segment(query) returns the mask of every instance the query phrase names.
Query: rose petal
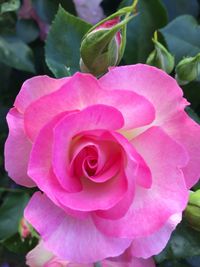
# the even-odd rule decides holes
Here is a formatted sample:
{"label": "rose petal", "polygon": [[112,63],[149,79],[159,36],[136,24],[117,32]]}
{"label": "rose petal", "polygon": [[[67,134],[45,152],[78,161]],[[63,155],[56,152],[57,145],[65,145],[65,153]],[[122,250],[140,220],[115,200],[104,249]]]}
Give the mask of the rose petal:
{"label": "rose petal", "polygon": [[144,161],[144,159],[137,153],[132,144],[127,141],[123,136],[117,133],[112,133],[113,136],[116,140],[123,148],[125,152],[126,162],[125,166],[125,171],[128,183],[128,189],[126,194],[124,198],[112,208],[108,210],[104,211],[97,211],[96,214],[101,217],[103,218],[112,219],[118,219],[124,216],[128,210],[134,199],[135,188],[136,184],[146,188],[150,188],[152,183],[152,179],[151,172],[149,168]]}
{"label": "rose petal", "polygon": [[[161,70],[153,67],[141,64],[137,64],[137,65],[112,68],[109,72],[100,79],[100,85],[105,89],[113,90],[114,89],[118,89],[120,83],[120,89],[131,90],[144,96],[153,104],[156,111],[156,118],[153,124],[156,125],[161,125],[171,137],[185,147],[188,152],[190,159],[187,166],[183,170],[187,187],[190,188],[198,181],[200,174],[200,151],[195,147],[200,137],[200,127],[188,117],[184,111],[185,106],[189,104],[183,97],[183,93],[182,91],[174,79]],[[133,130],[132,135],[133,136],[137,135],[137,131]],[[146,128],[139,130],[139,132],[143,132]],[[163,93],[159,93],[161,89]]]}
{"label": "rose petal", "polygon": [[44,243],[43,241],[40,241],[40,243],[26,255],[26,264],[30,267],[43,267],[47,261],[48,262],[51,258],[52,259],[54,255],[50,251],[45,248]]}
{"label": "rose petal", "polygon": [[35,186],[35,184],[30,178],[27,174],[27,170],[29,158],[30,153],[32,144],[27,138],[24,132],[23,118],[21,114],[13,107],[9,112],[7,116],[7,120],[9,128],[9,134],[5,144],[5,168],[8,172],[8,175],[17,183],[24,186],[31,187]]}
{"label": "rose petal", "polygon": [[137,187],[133,203],[132,205],[124,217],[118,220],[105,220],[99,217],[95,217],[95,223],[100,230],[106,234],[117,237],[130,237],[134,238],[147,236],[155,232],[163,226],[171,215],[182,211],[186,206],[188,198],[188,194],[182,173],[180,168],[187,164],[188,158],[184,149],[179,144],[174,141],[158,127],[153,127],[148,130],[133,140],[133,143],[138,152],[142,155],[145,161],[150,167],[152,175],[153,181],[151,188],[147,189]]}
{"label": "rose petal", "polygon": [[171,235],[178,223],[180,223],[180,222],[182,218],[182,214],[180,212],[179,214],[175,214],[170,217],[164,226],[157,231],[151,235],[143,238],[139,238],[134,240],[131,246],[131,252],[133,256],[138,257],[147,258],[153,255],[156,255],[162,251],[167,244],[169,240]]}
{"label": "rose petal", "polygon": [[70,163],[67,155],[69,152],[72,139],[78,134],[85,131],[101,129],[112,130],[120,129],[123,125],[123,119],[119,111],[111,107],[102,105],[95,105],[90,107],[89,107],[82,111],[59,122],[56,126],[54,130],[53,156],[53,168],[57,177],[62,185],[62,187],[69,191],[74,191],[81,190],[80,184],[74,183],[74,177],[69,176],[69,172],[67,172],[67,168]]}
{"label": "rose petal", "polygon": [[[155,264],[153,258],[145,259],[136,258],[132,256],[130,246],[123,254],[115,258],[111,258],[107,260],[102,262],[103,267],[140,267],[155,267]],[[105,262],[105,266],[104,264]],[[107,264],[109,265],[106,265]]]}
{"label": "rose petal", "polygon": [[111,68],[108,73],[100,78],[100,85],[105,89],[110,90],[119,89],[130,90],[143,96],[150,101],[153,105],[156,111],[156,120],[154,121],[154,125],[164,124],[162,123],[174,114],[178,110],[184,109],[187,103],[183,97],[183,93],[176,81],[172,77],[168,75],[163,71],[157,68],[150,66],[142,64],[137,64],[135,65],[121,66],[119,67]]}
{"label": "rose petal", "polygon": [[98,104],[110,105],[118,109],[123,115],[125,122],[124,128],[133,128],[145,125],[151,123],[155,116],[155,111],[151,103],[142,96],[130,91],[114,90],[115,91],[102,90],[99,85],[97,79],[91,75],[87,74],[76,73],[65,85],[55,92],[41,98],[37,101],[31,104],[27,109],[25,113],[25,123],[26,131],[31,140],[34,140],[39,130],[49,121],[55,116],[61,112],[69,110],[81,110],[91,105]]}
{"label": "rose petal", "polygon": [[[60,203],[64,206],[74,210],[85,211],[110,208],[118,202],[119,202],[126,192],[127,188],[127,178],[122,170],[114,177],[106,183],[96,184],[88,180],[82,181],[83,185],[82,192],[78,186],[78,179],[75,179],[68,174],[67,173],[67,154],[71,139],[75,135],[80,131],[99,128],[113,129],[121,127],[123,124],[123,119],[119,111],[111,107],[100,105],[96,105],[87,108],[81,112],[65,116],[61,121],[56,118],[41,130],[36,140],[31,154],[28,173],[36,183],[38,187],[48,195],[52,200],[56,204]],[[54,155],[53,159],[56,177],[51,167],[52,149],[53,139],[55,141],[54,148]],[[75,189],[79,189],[77,193],[69,193],[70,189]],[[54,137],[52,132],[55,127],[56,126]],[[67,187],[69,191],[65,191]],[[64,175],[59,177],[58,175]]]}
{"label": "rose petal", "polygon": [[18,110],[19,112],[24,113],[25,110],[31,103],[45,95],[57,90],[65,84],[69,79],[70,78],[65,78],[57,79],[49,77],[45,75],[44,76],[40,76],[34,77],[25,81],[19,93],[16,98],[14,105]]}
{"label": "rose petal", "polygon": [[188,189],[192,187],[194,184],[198,182],[200,175],[200,150],[198,146],[198,145],[200,138],[200,129],[199,125],[190,118],[188,116],[185,112],[178,112],[174,117],[169,120],[162,126],[169,135],[185,147],[188,153],[189,157],[189,161],[187,165],[187,166],[182,169],[183,171],[186,183]]}
{"label": "rose petal", "polygon": [[122,253],[131,244],[131,240],[125,239],[119,239],[106,236],[97,230],[90,217],[80,220],[69,216],[60,209],[55,206],[46,196],[38,192],[34,194],[25,210],[25,217],[36,229],[40,234],[44,240],[45,246],[57,256],[64,260],[68,260],[71,262],[77,262],[86,263],[99,261],[107,257],[115,257]]}

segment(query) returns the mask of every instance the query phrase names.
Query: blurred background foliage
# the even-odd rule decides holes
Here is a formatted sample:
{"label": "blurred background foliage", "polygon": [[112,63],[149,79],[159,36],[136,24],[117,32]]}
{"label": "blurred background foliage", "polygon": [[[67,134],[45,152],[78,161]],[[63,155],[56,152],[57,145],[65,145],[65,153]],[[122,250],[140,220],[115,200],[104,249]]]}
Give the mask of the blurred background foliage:
{"label": "blurred background foliage", "polygon": [[[32,76],[46,74],[51,76],[62,77],[72,74],[79,69],[80,54],[79,50],[81,39],[91,25],[77,17],[75,6],[73,0],[32,0],[31,6],[25,6],[26,1],[14,0],[0,0],[0,130],[0,251],[0,267],[7,267],[25,266],[25,255],[37,242],[37,236],[32,233],[25,240],[20,234],[20,224],[25,206],[33,191],[16,185],[8,177],[4,170],[3,155],[4,143],[8,132],[5,117],[24,81]],[[200,0],[139,0],[137,9],[138,15],[128,24],[127,35],[127,44],[121,64],[145,63],[154,46],[152,39],[154,32],[157,31],[159,40],[175,58],[175,64],[185,57],[194,56],[200,53]],[[158,267],[200,267],[200,232],[194,230],[184,221],[177,227],[164,251],[155,257]],[[200,76],[194,81],[190,82],[182,87],[185,96],[192,105],[186,110],[193,119],[199,122],[200,110]],[[101,6],[106,16],[111,14],[121,7],[131,5],[132,0],[103,0]],[[47,39],[45,38],[50,27],[50,31]],[[173,69],[171,76],[176,75]],[[200,188],[197,183],[195,189]],[[62,6],[57,13],[60,4]]]}

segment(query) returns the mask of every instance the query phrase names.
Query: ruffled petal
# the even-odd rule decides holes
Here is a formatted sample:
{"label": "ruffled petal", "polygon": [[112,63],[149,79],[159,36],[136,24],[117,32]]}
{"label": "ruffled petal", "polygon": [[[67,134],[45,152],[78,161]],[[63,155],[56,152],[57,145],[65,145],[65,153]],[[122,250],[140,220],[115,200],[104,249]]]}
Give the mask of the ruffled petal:
{"label": "ruffled petal", "polygon": [[9,134],[5,144],[5,168],[7,171],[9,176],[17,183],[24,186],[31,187],[35,186],[35,184],[30,178],[27,173],[28,163],[31,149],[32,145],[31,143],[27,138],[24,132],[23,118],[21,114],[14,108],[9,111],[7,116],[7,120],[9,128]]}
{"label": "ruffled petal", "polygon": [[175,214],[171,216],[164,226],[158,230],[158,231],[151,235],[143,238],[139,238],[134,240],[131,246],[131,252],[133,256],[138,257],[147,258],[153,255],[157,255],[159,253],[164,249],[168,242],[172,233],[176,227],[179,222],[180,224],[180,222],[182,218],[182,214],[180,212],[179,214]]}
{"label": "ruffled petal", "polygon": [[196,183],[197,183],[200,177],[200,148],[198,144],[199,144],[200,136],[200,126],[190,118],[188,116],[185,112],[179,112],[170,120],[163,124],[162,128],[175,140],[181,144],[186,149],[189,156],[189,161],[187,165],[182,169],[183,171],[187,187],[189,189]]}
{"label": "ruffled petal", "polygon": [[135,196],[133,202],[125,216],[118,220],[108,220],[97,217],[95,219],[95,223],[100,230],[106,234],[117,237],[130,237],[134,238],[147,236],[159,230],[167,221],[170,216],[176,213],[182,212],[187,203],[188,197],[188,192],[185,185],[184,177],[180,168],[187,164],[188,158],[185,150],[158,127],[153,127],[148,130],[133,140],[133,144],[150,168],[153,180],[151,188],[147,189],[138,186],[135,191]]}
{"label": "ruffled petal", "polygon": [[130,90],[143,96],[152,103],[156,111],[156,118],[153,124],[155,125],[159,125],[161,124],[170,117],[178,110],[183,110],[186,105],[187,105],[187,101],[183,97],[183,92],[174,79],[163,71],[157,68],[150,66],[142,64],[135,64],[137,65],[132,65],[116,67],[110,69],[108,73],[101,78],[99,82],[103,89],[111,90],[118,89]]}
{"label": "ruffled petal", "polygon": [[74,110],[81,110],[91,105],[100,104],[108,105],[118,109],[122,113],[125,122],[124,127],[127,128],[133,128],[145,125],[150,123],[154,120],[155,114],[154,106],[145,98],[136,93],[130,91],[116,90],[110,91],[101,89],[97,79],[91,75],[87,74],[76,73],[65,85],[55,92],[41,98],[30,105],[25,112],[26,131],[31,140],[35,140],[34,139],[41,128],[56,115],[62,112]]}
{"label": "ruffled petal", "polygon": [[45,95],[52,93],[52,92],[57,90],[65,84],[69,79],[70,78],[65,78],[57,79],[49,77],[45,75],[44,76],[40,76],[34,77],[25,81],[19,93],[16,98],[14,105],[17,109],[19,112],[24,113],[25,109],[33,102]]}
{"label": "ruffled petal", "polygon": [[103,235],[95,226],[91,218],[89,217],[79,220],[68,215],[63,211],[57,207],[44,195],[38,192],[34,194],[25,210],[25,217],[41,235],[45,243],[46,248],[53,252],[57,256],[62,259],[72,262],[76,262],[87,263],[99,261],[108,257],[114,257],[119,255],[124,252],[124,250],[130,246],[132,240],[114,238]]}

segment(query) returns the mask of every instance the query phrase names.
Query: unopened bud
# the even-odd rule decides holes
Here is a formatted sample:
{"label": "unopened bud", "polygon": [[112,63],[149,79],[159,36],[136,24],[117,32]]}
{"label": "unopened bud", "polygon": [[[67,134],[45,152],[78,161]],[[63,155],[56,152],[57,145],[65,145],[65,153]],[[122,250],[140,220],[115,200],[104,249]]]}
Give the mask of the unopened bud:
{"label": "unopened bud", "polygon": [[[132,11],[133,7],[127,7],[118,11],[92,28],[84,37],[82,41],[80,50],[81,56],[80,63],[80,67],[83,72],[89,72],[96,76],[102,75],[107,71],[109,66],[113,66],[117,65],[120,61],[123,55],[126,41],[126,31],[125,29],[128,22],[133,16],[129,16],[128,12]],[[121,20],[121,16],[127,14],[123,20]]]}
{"label": "unopened bud", "polygon": [[22,218],[19,225],[19,230],[20,236],[24,239],[25,239],[29,236],[31,235],[31,227],[28,223],[24,218]]}
{"label": "unopened bud", "polygon": [[182,85],[188,84],[188,83],[199,79],[200,77],[200,53],[195,56],[196,57],[191,57],[185,58],[179,62],[177,66],[176,67],[176,78],[179,84]]}
{"label": "unopened bud", "polygon": [[146,63],[149,65],[157,67],[163,70],[167,73],[171,73],[174,68],[174,56],[160,43],[157,39],[157,32],[156,34],[155,32],[154,37],[152,40],[154,44],[154,50],[152,51],[147,59]]}
{"label": "unopened bud", "polygon": [[193,228],[198,231],[200,231],[200,190],[195,191],[197,192],[191,192],[188,205],[185,211],[185,215],[186,219],[192,228]]}

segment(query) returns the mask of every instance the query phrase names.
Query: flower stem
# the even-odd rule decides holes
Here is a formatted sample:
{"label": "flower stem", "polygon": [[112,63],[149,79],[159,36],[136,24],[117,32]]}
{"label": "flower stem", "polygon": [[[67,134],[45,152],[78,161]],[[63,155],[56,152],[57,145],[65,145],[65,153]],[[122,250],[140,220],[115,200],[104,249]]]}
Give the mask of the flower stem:
{"label": "flower stem", "polygon": [[101,263],[100,262],[96,262],[95,264],[94,262],[94,267],[102,267]]}

